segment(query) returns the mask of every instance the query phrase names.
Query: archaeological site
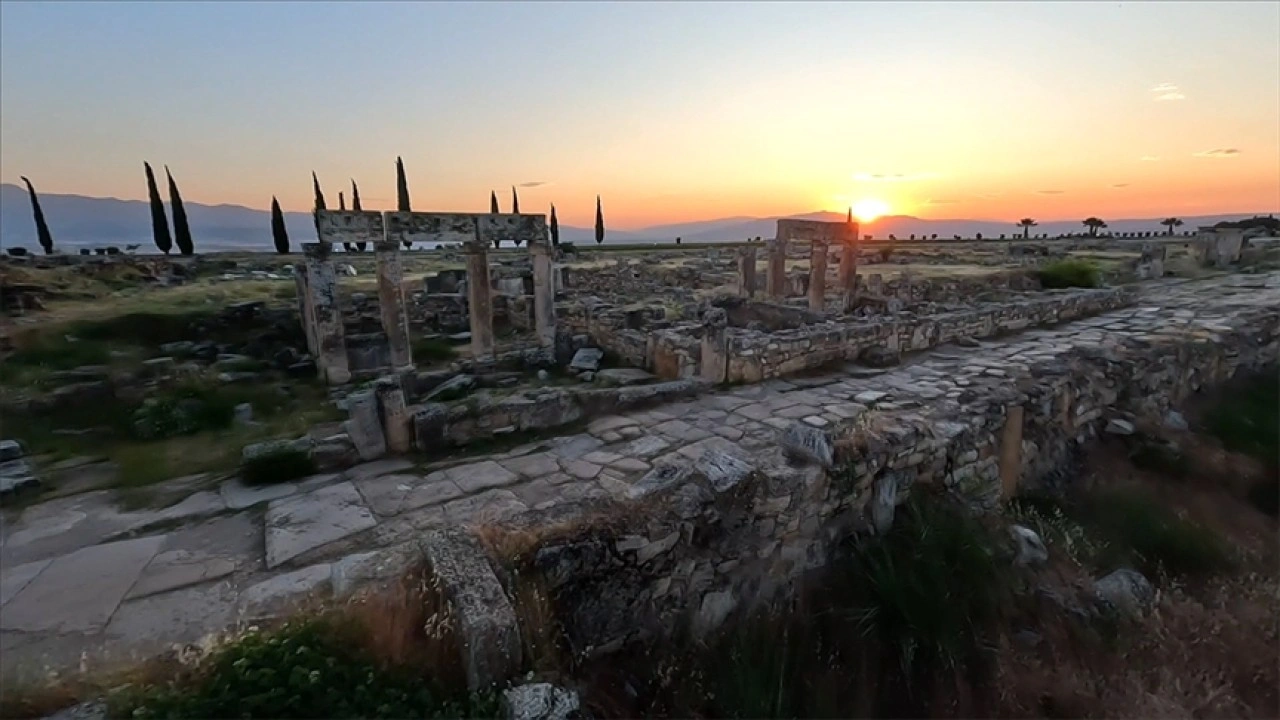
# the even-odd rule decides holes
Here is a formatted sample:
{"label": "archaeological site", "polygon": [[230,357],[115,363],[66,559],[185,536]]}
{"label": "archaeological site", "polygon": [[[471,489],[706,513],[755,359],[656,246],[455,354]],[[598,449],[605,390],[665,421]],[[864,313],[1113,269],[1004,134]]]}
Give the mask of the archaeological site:
{"label": "archaeological site", "polygon": [[[576,247],[555,242],[544,214],[316,210],[318,240],[296,254],[38,255],[1,258],[0,639],[6,713],[37,717],[74,704],[77,712],[187,717],[232,710],[119,690],[184,674],[173,668],[263,632],[288,633],[307,617],[360,625],[388,661],[407,662],[471,702],[438,716],[574,717],[1137,716],[1154,712],[1119,682],[1134,682],[1167,701],[1167,687],[1119,670],[1130,657],[1176,674],[1183,659],[1151,639],[1151,623],[1226,613],[1241,623],[1208,641],[1183,683],[1255,661],[1254,673],[1186,687],[1188,716],[1253,716],[1277,701],[1275,659],[1241,650],[1275,645],[1275,461],[1276,376],[1280,355],[1280,241],[1227,229],[1157,237],[929,241],[872,239],[854,222],[778,219],[774,237],[719,244]],[[1258,454],[1241,420],[1260,400],[1273,425]],[[1188,515],[1149,504],[1138,490],[1192,505]],[[1069,665],[1081,686],[1053,675]]]}

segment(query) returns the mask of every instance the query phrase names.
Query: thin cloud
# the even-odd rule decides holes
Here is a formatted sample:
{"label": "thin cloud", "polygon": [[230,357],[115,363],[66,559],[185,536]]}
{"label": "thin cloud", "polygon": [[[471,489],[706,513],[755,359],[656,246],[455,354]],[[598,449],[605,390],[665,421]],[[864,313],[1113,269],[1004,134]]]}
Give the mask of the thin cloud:
{"label": "thin cloud", "polygon": [[1233,148],[1223,148],[1219,149],[1215,149],[1194,153],[1194,157],[1202,157],[1217,158],[1237,156],[1242,153],[1239,149]]}
{"label": "thin cloud", "polygon": [[926,200],[926,205],[947,205],[960,203],[961,201],[957,199],[931,199]]}
{"label": "thin cloud", "polygon": [[1161,159],[1159,156],[1145,156],[1145,155],[1140,158],[1141,161],[1146,162],[1155,162]]}
{"label": "thin cloud", "polygon": [[1179,88],[1178,86],[1170,83],[1163,83],[1149,90],[1155,101],[1170,101],[1185,100],[1186,96]]}
{"label": "thin cloud", "polygon": [[547,185],[549,184],[549,181],[531,181],[527,182],[519,183],[517,187],[528,188],[532,188]]}
{"label": "thin cloud", "polygon": [[1066,192],[1062,190],[1039,190],[1035,193],[1045,195],[1056,195],[1063,194]]}
{"label": "thin cloud", "polygon": [[853,176],[854,180],[860,182],[909,182],[927,179],[934,177],[934,173],[902,174],[880,174],[858,173]]}

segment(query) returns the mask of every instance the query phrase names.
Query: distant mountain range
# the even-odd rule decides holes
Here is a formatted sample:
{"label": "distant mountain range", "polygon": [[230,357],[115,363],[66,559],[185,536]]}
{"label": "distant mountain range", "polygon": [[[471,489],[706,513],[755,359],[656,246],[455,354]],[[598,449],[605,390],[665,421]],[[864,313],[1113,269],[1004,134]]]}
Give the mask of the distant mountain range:
{"label": "distant mountain range", "polygon": [[[152,250],[149,205],[145,201],[41,193],[39,200],[57,247],[68,248],[139,244],[143,253]],[[207,205],[187,201],[185,205],[197,251],[266,250],[272,248],[269,211],[231,205]],[[606,244],[684,241],[696,243],[728,242],[773,235],[777,218],[738,217],[656,226],[630,231],[606,230]],[[892,234],[901,239],[937,234],[939,238],[972,237],[979,233],[988,238],[1021,233],[1011,222],[960,219],[924,219],[907,216],[886,216],[863,228],[862,232],[882,239]],[[38,247],[27,191],[19,185],[0,184],[0,247],[22,246],[34,250]],[[285,212],[285,221],[292,245],[317,239],[310,212]],[[1161,231],[1160,218],[1107,220],[1110,232]],[[1182,230],[1193,230],[1198,226],[1248,218],[1265,212],[1182,217]],[[1078,221],[1045,221],[1032,231],[1052,235],[1081,232],[1083,228]],[[581,245],[594,244],[594,229],[560,226],[561,240]],[[844,213],[815,212],[787,217],[832,221],[844,220]]]}

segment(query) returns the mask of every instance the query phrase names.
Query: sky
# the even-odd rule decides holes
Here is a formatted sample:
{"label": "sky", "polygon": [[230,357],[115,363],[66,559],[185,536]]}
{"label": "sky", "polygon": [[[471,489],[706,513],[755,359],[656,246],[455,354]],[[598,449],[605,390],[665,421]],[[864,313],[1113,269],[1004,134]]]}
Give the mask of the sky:
{"label": "sky", "polygon": [[403,156],[414,209],[487,212],[491,189],[509,212],[511,187],[518,186],[521,211],[545,211],[555,202],[561,223],[590,227],[599,194],[609,226],[621,229],[734,216],[760,217],[847,208],[931,218],[1054,219],[1143,217],[1280,210],[1280,2],[1142,2],[648,3],[28,2],[0,1],[0,182],[28,176],[41,192],[145,199],[144,160],[171,168],[186,201],[267,208],[275,195],[287,211],[312,208],[311,172],[316,171],[331,208],[354,177],[366,210],[395,207],[395,157]]}

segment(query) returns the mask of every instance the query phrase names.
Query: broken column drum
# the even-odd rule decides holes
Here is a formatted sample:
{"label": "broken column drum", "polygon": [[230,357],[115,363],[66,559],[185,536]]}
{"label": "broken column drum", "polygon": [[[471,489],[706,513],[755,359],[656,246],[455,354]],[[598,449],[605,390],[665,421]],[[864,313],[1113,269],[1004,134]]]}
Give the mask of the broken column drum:
{"label": "broken column drum", "polygon": [[727,313],[723,308],[714,307],[707,310],[702,316],[703,330],[701,348],[701,377],[714,383],[725,382],[728,368],[727,344]]}
{"label": "broken column drum", "polygon": [[755,295],[756,273],[756,247],[748,246],[739,249],[738,260],[739,282],[738,287],[740,296],[751,298]]}
{"label": "broken column drum", "polygon": [[825,303],[825,284],[828,254],[828,243],[826,239],[815,237],[811,242],[810,277],[808,290],[809,302],[809,309],[818,312],[824,311]]}
{"label": "broken column drum", "polygon": [[783,299],[786,294],[786,275],[785,271],[786,249],[786,240],[782,237],[777,237],[766,242],[767,254],[767,294],[770,299],[777,300]]}

